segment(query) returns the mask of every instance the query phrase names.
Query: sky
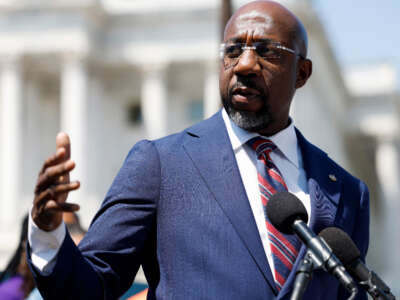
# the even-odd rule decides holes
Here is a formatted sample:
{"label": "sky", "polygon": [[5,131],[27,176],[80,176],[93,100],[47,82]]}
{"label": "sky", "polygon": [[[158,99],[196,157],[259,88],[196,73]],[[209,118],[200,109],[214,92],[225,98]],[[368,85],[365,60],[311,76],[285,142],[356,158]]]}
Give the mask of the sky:
{"label": "sky", "polygon": [[394,64],[397,72],[397,86],[400,88],[400,0],[313,0],[314,7],[319,14],[339,63],[343,67],[354,65],[362,65],[370,63],[388,62]]}

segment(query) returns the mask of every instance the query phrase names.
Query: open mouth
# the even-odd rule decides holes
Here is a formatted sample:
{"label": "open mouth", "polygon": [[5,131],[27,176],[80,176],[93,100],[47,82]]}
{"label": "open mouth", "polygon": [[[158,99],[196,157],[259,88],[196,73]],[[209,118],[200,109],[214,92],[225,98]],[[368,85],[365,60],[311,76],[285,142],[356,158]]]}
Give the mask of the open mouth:
{"label": "open mouth", "polygon": [[259,96],[260,96],[261,93],[257,90],[253,88],[245,87],[238,87],[233,90],[232,95],[239,95],[244,97]]}
{"label": "open mouth", "polygon": [[257,90],[253,88],[243,87],[238,87],[232,90],[232,99],[235,104],[240,105],[240,106],[249,104],[249,103],[257,100],[261,100],[261,93]]}

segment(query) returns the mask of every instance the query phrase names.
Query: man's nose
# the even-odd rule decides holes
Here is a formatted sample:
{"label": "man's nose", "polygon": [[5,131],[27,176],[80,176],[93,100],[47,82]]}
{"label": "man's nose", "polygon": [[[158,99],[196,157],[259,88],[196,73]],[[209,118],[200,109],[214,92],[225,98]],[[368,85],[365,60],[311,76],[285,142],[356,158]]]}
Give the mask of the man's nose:
{"label": "man's nose", "polygon": [[234,72],[243,75],[260,74],[261,70],[261,67],[258,61],[258,59],[257,55],[255,51],[251,49],[246,49],[238,59],[238,61],[234,68]]}

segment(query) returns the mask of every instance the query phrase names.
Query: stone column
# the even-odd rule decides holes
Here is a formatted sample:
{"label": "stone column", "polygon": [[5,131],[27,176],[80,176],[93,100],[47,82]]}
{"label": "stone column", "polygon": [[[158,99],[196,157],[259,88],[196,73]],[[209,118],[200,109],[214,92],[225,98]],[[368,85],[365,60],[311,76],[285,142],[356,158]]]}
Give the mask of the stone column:
{"label": "stone column", "polygon": [[376,165],[377,171],[381,186],[384,193],[386,199],[392,199],[388,201],[394,201],[393,205],[398,205],[399,201],[395,198],[399,197],[400,189],[400,172],[399,168],[400,166],[399,151],[394,140],[389,138],[379,138],[378,141],[376,151]]}
{"label": "stone column", "polygon": [[372,242],[380,244],[381,253],[379,258],[382,269],[381,276],[394,292],[399,292],[400,290],[397,286],[397,280],[400,275],[400,258],[397,252],[400,246],[400,221],[399,217],[400,207],[400,152],[395,139],[388,137],[379,137],[377,142],[376,155],[376,168],[379,181],[383,194],[382,198],[383,202],[381,206],[380,228],[371,228],[372,232],[376,232],[376,236],[372,236]]}
{"label": "stone column", "polygon": [[54,135],[52,135],[51,143],[51,147],[46,147],[44,141],[43,136],[48,132],[43,132],[43,127],[39,125],[44,123],[42,118],[48,112],[44,106],[42,108],[40,99],[43,97],[40,87],[40,79],[38,79],[38,75],[34,76],[28,76],[24,80],[24,119],[26,123],[24,131],[24,149],[29,149],[28,155],[25,156],[22,161],[24,165],[22,176],[26,185],[24,192],[25,203],[31,204],[33,199],[33,188],[35,187],[39,170],[42,166],[44,160],[54,149]]}
{"label": "stone column", "polygon": [[9,57],[2,62],[0,73],[0,107],[1,149],[0,167],[1,171],[0,194],[0,218],[3,228],[15,223],[19,216],[17,210],[22,201],[22,192],[21,162],[23,126],[22,121],[22,80],[19,62],[16,57]]}
{"label": "stone column", "polygon": [[153,139],[161,137],[167,134],[167,89],[165,76],[166,70],[166,65],[162,64],[146,65],[143,69],[143,79],[141,91],[141,105],[144,124],[147,131],[147,136],[149,139]]}
{"label": "stone column", "polygon": [[204,104],[203,108],[204,112],[204,119],[209,117],[219,110],[221,103],[219,89],[219,81],[218,66],[217,62],[213,61],[209,61],[207,64],[204,85]]}
{"label": "stone column", "polygon": [[81,188],[77,191],[71,192],[67,200],[70,202],[81,204],[81,213],[86,216],[89,208],[89,203],[85,203],[85,184],[87,181],[86,162],[89,158],[89,154],[86,152],[87,128],[87,84],[88,78],[85,57],[78,55],[72,54],[64,57],[61,75],[61,103],[60,108],[61,125],[60,123],[61,130],[69,134],[71,141],[71,157],[76,163],[76,168],[71,174],[71,180],[79,180],[81,183]]}

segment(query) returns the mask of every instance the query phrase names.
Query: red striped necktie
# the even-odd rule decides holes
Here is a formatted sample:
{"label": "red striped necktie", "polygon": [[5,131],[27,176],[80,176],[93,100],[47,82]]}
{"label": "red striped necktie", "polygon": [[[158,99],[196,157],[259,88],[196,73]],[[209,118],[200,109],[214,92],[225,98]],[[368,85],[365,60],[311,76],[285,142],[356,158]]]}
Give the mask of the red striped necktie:
{"label": "red striped necktie", "polygon": [[256,152],[257,158],[257,162],[258,180],[262,203],[264,210],[269,241],[275,269],[275,281],[278,291],[283,287],[297,257],[301,244],[300,240],[296,236],[283,234],[278,231],[270,222],[267,217],[266,208],[268,201],[272,195],[278,192],[288,190],[286,185],[278,169],[270,158],[270,153],[278,147],[270,140],[261,137],[257,137],[248,141],[247,144]]}

